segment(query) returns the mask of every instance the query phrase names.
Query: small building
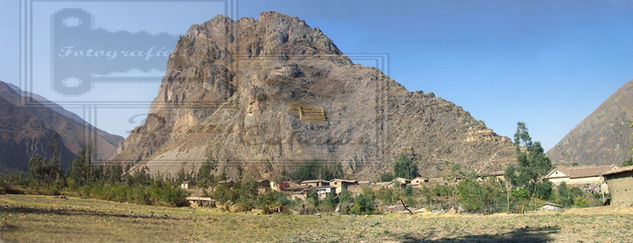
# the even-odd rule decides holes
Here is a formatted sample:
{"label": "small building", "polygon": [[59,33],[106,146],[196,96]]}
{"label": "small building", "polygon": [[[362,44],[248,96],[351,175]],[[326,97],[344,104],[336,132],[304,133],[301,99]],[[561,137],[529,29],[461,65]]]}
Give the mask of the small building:
{"label": "small building", "polygon": [[479,174],[477,180],[478,181],[482,181],[488,178],[493,178],[504,181],[505,180],[504,173],[505,175],[505,171],[501,170],[500,171],[496,171],[484,173]]}
{"label": "small building", "polygon": [[260,180],[256,180],[256,182],[258,186],[258,191],[261,193],[263,193],[271,190],[272,189],[270,181],[266,179],[262,179]]}
{"label": "small building", "polygon": [[277,192],[281,191],[281,184],[283,183],[279,183],[271,181],[270,184],[270,189],[273,191],[277,191]]}
{"label": "small building", "polygon": [[562,206],[554,203],[548,202],[547,202],[541,207],[541,211],[560,211],[562,208]]}
{"label": "small building", "polygon": [[329,181],[323,180],[305,180],[300,182],[300,185],[304,186],[319,187],[325,186],[329,186]]}
{"label": "small building", "polygon": [[400,185],[404,187],[405,186],[409,184],[411,184],[411,180],[405,178],[399,177],[397,178],[395,178],[394,181],[396,181],[401,184]]}
{"label": "small building", "polygon": [[190,204],[190,206],[202,206],[215,207],[216,205],[216,204],[215,200],[214,200],[209,197],[187,197],[186,199]]}
{"label": "small building", "polygon": [[334,179],[330,181],[329,184],[332,188],[335,188],[335,192],[338,194],[342,192],[344,188],[346,188],[351,185],[357,185],[359,181],[353,180],[338,179]]}
{"label": "small building", "polygon": [[334,192],[333,188],[329,186],[323,186],[319,187],[313,188],[310,189],[314,189],[317,193],[319,199],[325,199],[327,195],[328,194]]}
{"label": "small building", "polygon": [[368,186],[372,184],[371,183],[370,181],[358,181],[358,185]]}
{"label": "small building", "polygon": [[621,205],[625,204],[629,205],[633,205],[633,166],[627,166],[620,168],[616,168],[609,171],[603,173],[603,176],[608,186],[611,197],[611,205]]}
{"label": "small building", "polygon": [[429,180],[430,179],[421,177],[417,177],[411,180],[411,185],[416,186],[420,186],[424,184],[429,182]]}
{"label": "small building", "polygon": [[234,185],[236,183],[231,179],[228,179],[224,180],[220,181],[219,180],[218,185],[223,185],[228,186],[230,187]]}
{"label": "small building", "polygon": [[547,180],[556,185],[558,185],[563,182],[566,182],[567,185],[587,185],[594,184],[598,185],[602,184],[604,180],[602,176],[603,173],[615,168],[619,168],[615,165],[608,165],[604,166],[586,166],[564,167],[558,167],[550,171],[547,175],[543,177],[543,180]]}
{"label": "small building", "polygon": [[189,185],[191,183],[188,181],[183,181],[180,186],[180,189],[189,189]]}

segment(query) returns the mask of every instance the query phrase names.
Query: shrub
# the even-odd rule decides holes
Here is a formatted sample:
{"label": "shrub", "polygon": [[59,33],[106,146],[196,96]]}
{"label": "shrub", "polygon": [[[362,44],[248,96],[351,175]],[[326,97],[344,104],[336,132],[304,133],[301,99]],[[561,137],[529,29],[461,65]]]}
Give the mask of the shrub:
{"label": "shrub", "polygon": [[350,208],[350,213],[358,215],[366,215],[373,214],[375,209],[375,197],[371,189],[367,188],[363,188],[362,192],[355,198],[354,203],[351,209]]}
{"label": "shrub", "polygon": [[393,174],[391,173],[385,173],[380,176],[380,181],[383,182],[389,182],[393,180],[394,178]]}
{"label": "shrub", "polygon": [[465,210],[469,212],[473,212],[485,214],[490,214],[500,210],[498,203],[502,197],[501,185],[495,180],[487,180],[481,183],[476,182],[473,178],[462,180],[458,185],[458,189],[461,199],[460,201]]}

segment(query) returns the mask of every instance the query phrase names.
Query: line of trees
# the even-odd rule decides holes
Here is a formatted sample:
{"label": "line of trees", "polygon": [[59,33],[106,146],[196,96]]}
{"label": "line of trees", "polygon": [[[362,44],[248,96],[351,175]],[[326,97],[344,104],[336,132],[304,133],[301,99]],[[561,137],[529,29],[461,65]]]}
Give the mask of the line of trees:
{"label": "line of trees", "polygon": [[3,192],[49,194],[54,195],[63,193],[85,197],[124,202],[132,202],[140,204],[145,204],[171,206],[184,206],[189,204],[186,200],[187,192],[177,188],[175,180],[159,175],[151,176],[146,168],[138,169],[131,171],[129,163],[124,167],[119,164],[113,165],[109,164],[101,165],[94,164],[92,149],[88,146],[84,147],[76,158],[70,162],[68,168],[64,169],[60,160],[58,152],[58,134],[54,134],[50,143],[51,158],[44,158],[38,154],[34,155],[28,162],[28,174],[20,173],[12,173],[1,178],[0,182]]}

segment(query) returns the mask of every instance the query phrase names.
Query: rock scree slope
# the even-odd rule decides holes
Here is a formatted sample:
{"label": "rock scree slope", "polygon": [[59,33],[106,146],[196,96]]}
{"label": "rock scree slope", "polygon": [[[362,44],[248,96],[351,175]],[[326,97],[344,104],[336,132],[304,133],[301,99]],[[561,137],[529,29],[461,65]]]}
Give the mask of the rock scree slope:
{"label": "rock scree slope", "polygon": [[405,153],[417,163],[421,174],[431,176],[442,172],[438,164],[442,161],[451,161],[478,171],[496,171],[515,160],[513,144],[509,139],[498,135],[460,107],[431,93],[410,92],[376,68],[353,64],[319,28],[312,28],[300,19],[273,12],[263,12],[258,19],[244,18],[235,21],[222,15],[200,25],[194,25],[180,38],[167,64],[167,70],[144,124],[134,129],[120,145],[111,163],[135,163],[137,168],[145,165],[152,172],[175,173],[181,169],[194,170],[209,156],[219,163],[219,170],[234,175],[240,166],[246,175],[257,178],[273,178],[291,170],[295,166],[314,160],[329,164],[341,164],[346,176],[362,179],[372,179],[391,169],[394,158]]}

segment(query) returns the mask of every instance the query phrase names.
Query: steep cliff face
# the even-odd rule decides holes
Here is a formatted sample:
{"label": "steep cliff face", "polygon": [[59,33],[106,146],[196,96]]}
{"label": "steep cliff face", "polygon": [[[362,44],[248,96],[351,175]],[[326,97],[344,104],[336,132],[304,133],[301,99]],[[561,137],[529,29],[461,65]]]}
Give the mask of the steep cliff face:
{"label": "steep cliff face", "polygon": [[373,178],[391,168],[393,159],[400,154],[408,154],[419,166],[422,175],[433,175],[439,172],[434,165],[443,160],[449,160],[483,171],[498,170],[514,160],[513,145],[509,139],[499,136],[460,107],[430,93],[410,92],[377,69],[354,64],[317,28],[311,28],[303,20],[272,12],[261,13],[259,20],[245,18],[235,21],[220,15],[201,25],[194,25],[181,37],[167,64],[167,70],[144,125],[137,127],[119,147],[111,162],[134,162],[153,171],[173,173],[182,168],[193,169],[205,160],[205,154],[209,153],[219,161],[221,169],[231,173],[239,164],[253,177],[273,177],[305,161],[317,159],[327,163],[341,164],[347,174],[360,178]]}
{"label": "steep cliff face", "polygon": [[[103,160],[111,157],[115,150],[117,145],[123,138],[95,128],[77,116],[59,106],[53,104],[42,97],[25,93],[9,84],[0,81],[0,166],[0,173],[11,171],[27,170],[28,159],[37,153],[45,157],[50,156],[49,149],[49,144],[54,133],[59,133],[59,151],[61,160],[64,165],[75,157],[85,145],[92,144],[97,158]],[[28,105],[24,104],[23,97],[33,98]]]}
{"label": "steep cliff face", "polygon": [[553,161],[564,163],[593,164],[609,165],[610,164],[618,164],[631,157],[631,152],[630,148],[633,143],[632,129],[627,121],[633,120],[633,81],[629,81],[619,89],[603,103],[591,114],[580,123],[556,145],[546,153]]}

